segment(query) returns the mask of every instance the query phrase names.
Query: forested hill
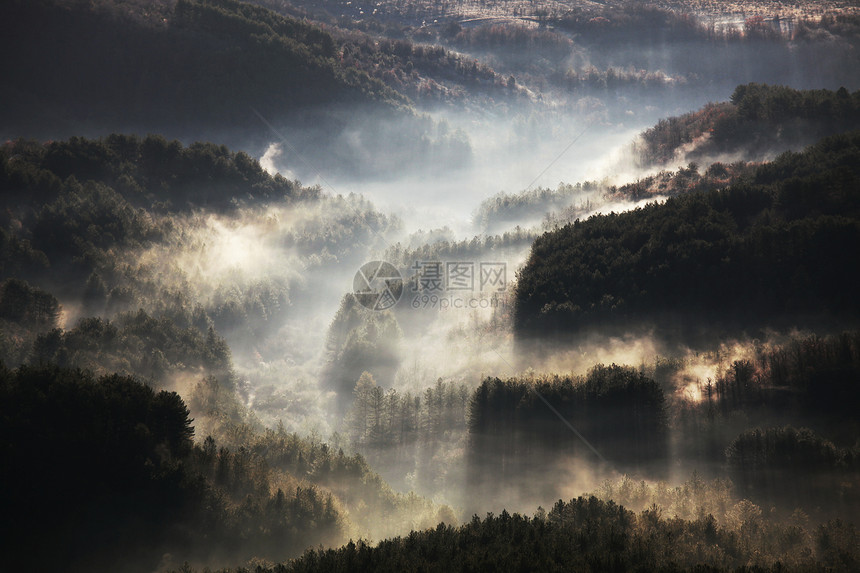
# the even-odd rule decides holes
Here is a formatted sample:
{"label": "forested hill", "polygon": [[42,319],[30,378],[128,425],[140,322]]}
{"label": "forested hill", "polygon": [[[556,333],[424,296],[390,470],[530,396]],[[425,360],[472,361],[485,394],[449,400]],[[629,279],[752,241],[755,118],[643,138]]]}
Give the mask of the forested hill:
{"label": "forested hill", "polygon": [[140,136],[113,134],[99,139],[73,137],[68,140],[43,143],[19,140],[0,146],[0,189],[21,210],[41,205],[54,199],[70,178],[82,184],[88,182],[112,188],[135,208],[176,213],[204,208],[218,212],[231,211],[251,204],[319,198],[319,189],[304,187],[279,175],[269,175],[248,153],[232,151],[223,145],[199,142],[186,146],[175,140],[170,141],[159,135]]}
{"label": "forested hill", "polygon": [[676,319],[696,317],[694,322],[708,327],[752,328],[826,325],[828,318],[839,317],[843,322],[859,315],[860,305],[855,294],[860,288],[860,158],[860,131],[827,138],[800,153],[785,153],[772,163],[759,166],[752,177],[723,190],[680,196],[625,213],[600,215],[566,225],[537,239],[516,286],[515,329],[520,336],[581,332],[593,326],[628,328],[637,325],[657,325],[671,331]]}
{"label": "forested hill", "polygon": [[826,136],[860,128],[860,90],[850,93],[843,87],[836,91],[826,90],[798,90],[787,87],[752,83],[737,86],[728,102],[711,103],[696,111],[663,120],[642,134],[641,141],[636,146],[637,161],[644,166],[662,165],[675,159],[695,160],[726,154],[741,154],[747,158],[762,157],[770,153],[799,148]]}
{"label": "forested hill", "polygon": [[256,120],[249,108],[253,106],[278,117],[302,107],[342,103],[382,105],[390,109],[409,104],[405,98],[358,69],[342,65],[335,56],[335,41],[321,28],[234,0],[180,0],[176,2],[76,2],[64,0],[11,0],[0,5],[0,48],[5,55],[0,67],[4,83],[4,101],[0,109],[0,121],[6,137],[27,136],[37,137],[136,129],[178,135],[178,131],[200,135],[229,129],[246,128]]}
{"label": "forested hill", "polygon": [[[656,505],[637,514],[611,501],[607,502],[591,496],[556,502],[549,512],[539,508],[533,517],[503,511],[497,516],[489,513],[484,520],[476,516],[468,523],[456,528],[441,522],[436,528],[382,541],[375,546],[362,541],[350,543],[338,549],[309,550],[299,559],[279,565],[220,570],[224,573],[315,573],[350,571],[422,571],[426,572],[477,571],[580,571],[587,572],[620,571],[714,572],[725,571],[850,571],[857,565],[852,545],[858,542],[857,529],[836,519],[809,533],[802,526],[772,522],[763,518],[758,507],[746,500],[732,508],[734,527],[721,524],[711,515],[688,521],[664,516]],[[186,565],[176,573],[189,573],[194,570]]]}
{"label": "forested hill", "polygon": [[[0,364],[0,430],[3,435],[27,438],[0,442],[2,490],[0,494],[0,544],[4,565],[14,571],[34,567],[42,571],[111,571],[146,572],[165,569],[173,561],[172,552],[196,563],[239,563],[255,557],[280,561],[299,554],[308,546],[344,543],[351,522],[367,530],[374,515],[385,515],[392,530],[401,531],[406,522],[417,528],[452,520],[451,510],[438,508],[420,497],[396,494],[371,470],[362,458],[280,429],[261,432],[244,425],[233,426],[233,444],[207,437],[193,444],[194,428],[185,402],[174,392],[158,391],[134,378],[114,374],[98,378],[85,371],[47,366],[23,366],[11,372]],[[349,512],[354,499],[361,500],[363,511]]]}
{"label": "forested hill", "polygon": [[278,175],[270,177],[251,156],[213,144],[195,143],[187,147],[159,136],[136,137],[115,134],[99,140],[73,138],[68,141],[43,144],[21,140],[0,146],[0,190],[7,201],[7,208],[0,216],[0,278],[15,276],[54,288],[83,282],[92,271],[110,265],[117,250],[146,246],[163,238],[171,225],[162,215],[179,215],[199,208],[224,213],[251,204],[313,200],[320,196],[318,189],[303,187]]}

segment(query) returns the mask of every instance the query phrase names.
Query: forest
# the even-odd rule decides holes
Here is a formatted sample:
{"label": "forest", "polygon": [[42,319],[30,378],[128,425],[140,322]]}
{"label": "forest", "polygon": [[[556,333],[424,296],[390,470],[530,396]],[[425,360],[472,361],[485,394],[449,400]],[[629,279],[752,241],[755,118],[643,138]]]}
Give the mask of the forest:
{"label": "forest", "polygon": [[743,150],[746,157],[756,158],[765,152],[782,147],[808,143],[823,136],[855,129],[860,125],[860,92],[850,93],[843,87],[836,91],[824,90],[796,90],[783,86],[752,84],[738,86],[731,95],[729,102],[705,106],[699,111],[661,121],[643,133],[639,160],[642,164],[665,163],[676,154],[680,147],[694,143],[694,148],[686,150],[686,157],[693,160],[715,156],[728,151]]}
{"label": "forest", "polygon": [[0,74],[0,457],[0,568],[5,570],[252,573],[315,571],[853,571],[860,568],[860,306],[860,9],[845,1],[712,3],[695,0],[515,1],[339,0],[11,0],[0,4]]}
{"label": "forest", "polygon": [[[664,518],[656,505],[637,514],[610,501],[604,502],[592,496],[557,502],[548,513],[540,507],[533,517],[503,511],[497,516],[491,514],[455,528],[441,524],[436,528],[385,541],[373,547],[360,541],[335,550],[311,550],[290,564],[254,569],[261,572],[337,571],[355,569],[386,571],[418,570],[435,571],[466,571],[481,567],[487,570],[594,571],[620,570],[711,571],[712,567],[703,568],[699,565],[704,561],[726,570],[745,571],[816,570],[849,569],[857,564],[850,556],[852,544],[857,544],[857,530],[837,520],[823,525],[811,535],[803,526],[803,517],[788,525],[776,525],[763,519],[758,508],[739,504],[731,510],[736,527],[722,526],[711,516],[688,521]],[[771,551],[781,559],[772,560],[773,566],[748,568],[745,564],[751,559],[762,562]],[[813,548],[825,558],[815,563],[807,558]],[[241,567],[237,572],[252,571]]]}
{"label": "forest", "polygon": [[856,264],[860,234],[857,224],[857,197],[860,142],[857,131],[827,138],[799,153],[786,152],[729,187],[702,193],[689,193],[624,213],[612,213],[574,222],[537,238],[517,283],[514,330],[523,337],[535,332],[575,333],[596,324],[606,327],[652,322],[668,333],[674,328],[683,336],[698,336],[684,316],[691,314],[704,319],[710,329],[721,329],[730,334],[733,329],[772,327],[825,325],[831,317],[847,327],[858,310],[848,295],[860,282]]}

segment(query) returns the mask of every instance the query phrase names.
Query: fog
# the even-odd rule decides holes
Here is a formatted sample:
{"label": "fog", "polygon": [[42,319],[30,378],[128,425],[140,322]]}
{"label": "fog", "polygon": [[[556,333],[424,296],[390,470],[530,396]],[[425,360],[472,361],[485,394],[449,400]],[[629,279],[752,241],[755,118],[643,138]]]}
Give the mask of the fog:
{"label": "fog", "polygon": [[517,193],[542,186],[554,187],[560,182],[574,182],[608,178],[621,179],[623,166],[620,156],[639,132],[654,123],[646,118],[625,126],[596,122],[574,112],[560,110],[542,117],[486,118],[457,113],[432,114],[433,121],[463,136],[471,152],[468,164],[441,169],[433,165],[432,158],[411,157],[408,166],[404,165],[356,180],[322,172],[313,165],[315,158],[304,157],[300,150],[295,158],[284,148],[297,146],[289,130],[280,131],[285,141],[274,140],[262,157],[267,168],[288,176],[295,175],[305,184],[318,184],[331,193],[358,193],[370,199],[383,212],[396,214],[404,223],[404,228],[410,232],[447,227],[460,239],[470,237],[482,231],[471,216],[481,201],[499,192]]}
{"label": "fog", "polygon": [[[537,446],[527,454],[528,470],[499,477],[475,455],[470,425],[472,394],[486,378],[537,380],[553,376],[586,377],[595,365],[626,365],[657,380],[673,412],[704,406],[713,387],[738,361],[753,360],[761,341],[708,339],[692,348],[646,324],[629,324],[625,335],[595,330],[569,344],[517,344],[511,323],[517,274],[530,255],[531,240],[544,232],[595,214],[626,211],[666,199],[662,195],[625,201],[611,190],[662,171],[684,168],[698,141],[681,147],[667,164],[642,166],[635,155],[641,132],[677,109],[693,110],[710,101],[705,98],[625,116],[618,122],[560,107],[545,115],[492,117],[445,111],[431,112],[426,117],[468,145],[469,156],[449,171],[419,157],[393,170],[389,159],[353,158],[373,165],[353,177],[324,169],[329,160],[305,149],[301,137],[287,127],[278,129],[257,159],[265,170],[318,188],[324,196],[317,202],[244,207],[226,215],[202,211],[171,219],[171,233],[157,246],[120,255],[129,269],[146,275],[158,288],[207,309],[231,349],[243,417],[264,428],[280,427],[362,456],[395,491],[420,495],[433,503],[420,520],[384,519],[360,507],[341,507],[350,518],[349,535],[377,540],[432,521],[437,507],[450,506],[446,519],[467,520],[470,515],[507,510],[531,514],[537,507],[591,493],[626,501],[633,508],[644,510],[667,490],[692,480],[721,478],[723,464],[691,457],[692,447],[680,421],[670,423],[666,459],[633,466],[602,446],[609,461],[598,460],[583,444],[601,437],[564,428],[571,420],[542,412],[562,435],[557,446]],[[502,264],[507,275],[504,287],[430,293],[418,288],[421,264],[434,261],[446,264]],[[359,306],[352,294],[356,272],[365,262],[391,261],[404,279],[400,301],[390,310],[374,311]],[[163,386],[180,393],[190,404],[199,437],[224,434],[223,422],[202,404],[199,374],[187,373],[171,377]],[[672,506],[661,496],[667,515],[696,516],[697,502],[728,524],[739,501],[714,481],[716,492]],[[369,424],[391,424],[409,401],[415,401],[412,433],[375,439]],[[363,395],[356,385],[365,372],[379,389],[376,418],[358,414]],[[135,303],[155,315],[165,312],[171,297],[140,297]],[[697,159],[707,162],[753,159],[739,152]],[[744,430],[745,423],[727,421],[723,435]],[[729,94],[714,92],[711,99],[725,99]],[[437,398],[447,414],[434,409]]]}
{"label": "fog", "polygon": [[[603,186],[623,180],[636,169],[629,151],[634,136],[647,124],[619,125],[592,123],[574,114],[548,123],[532,121],[524,134],[522,117],[506,121],[444,113],[432,118],[460,132],[471,148],[470,164],[448,173],[426,174],[424,167],[355,180],[327,174],[313,166],[314,157],[298,157],[288,131],[281,131],[258,159],[269,173],[301,178],[304,185],[317,185],[325,195],[320,201],[290,205],[248,206],[228,214],[200,211],[184,216],[172,216],[166,239],[145,250],[133,250],[118,256],[127,276],[143,277],[152,287],[132,303],[155,315],[170,313],[172,305],[205,308],[230,347],[244,413],[265,427],[277,426],[326,440],[350,434],[343,413],[352,407],[352,389],[364,368],[370,369],[384,390],[420,397],[440,380],[472,391],[484,378],[544,372],[585,373],[593,363],[644,364],[658,354],[658,343],[642,336],[601,340],[534,362],[517,354],[509,321],[516,273],[529,254],[529,239],[488,247],[484,238],[519,229],[525,238],[541,233],[548,212],[577,205],[576,217],[633,208],[642,202],[607,201],[602,195]],[[461,410],[461,426],[445,437],[453,447],[416,451],[414,458],[399,456],[395,462],[342,439],[338,446],[366,454],[374,469],[399,491],[416,493],[464,511],[466,426]],[[364,262],[390,258],[407,281],[401,300],[393,310],[376,312],[358,307],[358,326],[369,321],[394,320],[398,334],[382,341],[389,357],[384,368],[372,354],[343,356],[344,348],[332,348],[332,338],[346,340],[357,325],[341,326],[336,321],[337,308],[350,299],[355,273]],[[430,261],[504,264],[507,282],[502,289],[439,293],[431,298],[408,283],[417,262]],[[601,181],[601,185],[587,190],[566,190],[552,206],[536,203],[531,215],[512,215],[487,229],[474,219],[483,201],[501,192],[514,197],[562,182]],[[199,438],[224,432],[196,398],[200,373],[179,373],[162,382],[165,388],[179,392],[191,405]],[[604,476],[562,458],[551,475],[571,469],[570,477],[540,486],[546,494],[561,484],[560,496],[594,489]],[[527,510],[549,502],[544,495],[494,495],[480,511],[494,507]],[[326,382],[335,361],[348,377],[339,383]],[[396,530],[357,531],[378,538]]]}
{"label": "fog", "polygon": [[[335,15],[369,8],[331,2],[319,7],[260,1],[254,3],[321,20],[319,69],[332,77],[299,93],[301,106],[245,90],[223,124],[211,119],[228,101],[172,125],[181,105],[156,123],[142,105],[131,120],[109,110],[87,122],[77,115],[9,137],[65,138],[78,128],[87,136],[155,127],[181,142],[122,141],[100,156],[97,145],[73,141],[87,153],[56,152],[49,142],[33,154],[51,176],[14,175],[51,199],[31,209],[9,205],[1,218],[11,237],[8,252],[35,261],[28,281],[58,298],[57,318],[27,332],[13,325],[0,339],[9,366],[50,364],[139,377],[150,388],[179,393],[193,419],[195,458],[214,483],[233,471],[230,512],[256,494],[258,509],[312,492],[309,507],[332,522],[310,545],[382,539],[502,511],[545,517],[557,500],[593,494],[633,510],[689,520],[711,518],[732,532],[759,521],[763,512],[785,521],[797,506],[821,521],[856,511],[856,419],[842,424],[831,410],[851,396],[857,359],[856,317],[793,315],[713,320],[717,302],[694,299],[706,279],[658,281],[661,267],[643,259],[683,246],[693,272],[742,260],[749,244],[766,244],[779,262],[780,234],[796,222],[778,221],[748,239],[741,227],[767,224],[793,195],[785,193],[751,214],[741,225],[723,211],[697,229],[688,224],[705,202],[613,246],[613,229],[594,233],[595,268],[552,257],[565,249],[584,259],[586,251],[557,238],[582,223],[647,208],[699,193],[729,193],[758,184],[755,169],[843,129],[838,114],[815,116],[820,97],[827,113],[858,100],[854,19],[767,25],[699,15],[592,5],[577,8],[554,2],[543,15],[500,3],[443,8],[379,2],[376,24]],[[600,291],[577,307],[572,296],[631,260],[643,277],[614,277],[635,297],[659,296],[669,310],[641,308]],[[761,117],[728,101],[747,81],[818,90],[803,100],[777,93]],[[537,331],[516,328],[523,312],[521,284],[553,291],[533,309]],[[800,476],[813,492],[786,486],[805,459],[790,448],[795,444],[825,470]],[[800,206],[834,227],[843,222],[824,197]],[[29,157],[9,142],[3,151],[9,174]],[[300,555],[302,548],[279,549],[274,541],[258,551],[282,560]],[[194,566],[224,565],[207,549],[195,556]],[[803,290],[806,269],[799,269],[781,288]],[[144,176],[128,169],[156,148]],[[835,176],[808,184],[826,189],[848,181]],[[241,152],[190,145],[198,137]],[[811,223],[790,237],[807,238],[819,229]],[[338,66],[365,74],[350,84]],[[69,260],[43,262],[51,247]],[[165,553],[159,571],[181,565]],[[333,86],[344,89],[338,98],[319,95]],[[502,18],[485,25],[471,18]]]}
{"label": "fog", "polygon": [[[156,274],[158,283],[180,289],[204,307],[217,308],[245,298],[263,283],[282,291],[282,310],[248,317],[249,324],[215,323],[230,345],[245,407],[264,424],[334,440],[337,445],[366,455],[374,469],[398,490],[415,492],[468,513],[477,511],[522,510],[597,489],[607,479],[619,479],[624,471],[585,457],[548,454],[544,481],[533,476],[475,493],[466,486],[467,406],[460,413],[460,427],[446,433],[441,446],[412,445],[415,453],[393,456],[383,448],[345,441],[354,397],[352,390],[363,370],[370,371],[383,392],[420,397],[439,380],[473,390],[485,377],[532,377],[553,374],[583,376],[596,364],[622,364],[652,373],[664,356],[683,365],[661,382],[669,402],[701,403],[704,385],[724,374],[725,365],[748,358],[752,342],[718,342],[710,355],[679,345],[646,326],[630,325],[628,335],[608,335],[598,331],[563,349],[545,348],[534,354],[515,344],[509,320],[516,274],[529,255],[530,241],[487,247],[485,238],[517,231],[533,237],[551,228],[598,213],[623,212],[664,198],[628,201],[607,197],[607,190],[668,169],[683,167],[697,142],[680,147],[673,160],[660,166],[641,166],[634,151],[641,131],[678,109],[697,109],[708,98],[622,116],[618,122],[562,106],[528,116],[510,114],[500,118],[446,111],[428,112],[426,120],[468,145],[469,158],[449,171],[419,157],[393,170],[389,158],[352,158],[369,164],[357,178],[324,171],[330,159],[305,150],[306,133],[277,127],[258,161],[270,173],[286,176],[320,188],[326,197],[316,204],[243,209],[232,215],[199,214],[173,222],[175,230],[169,242],[133,256],[133,263]],[[417,263],[437,260],[444,263],[502,263],[509,281],[499,294],[478,289],[429,296],[415,287]],[[387,311],[369,311],[352,302],[353,277],[363,262],[390,259],[406,280],[398,305]],[[523,198],[529,209],[502,208],[503,217],[488,224],[480,219],[481,205],[494,197]],[[714,477],[718,472],[686,462],[673,465],[669,477],[677,484],[696,469]],[[357,132],[344,132],[342,139],[353,152],[362,147]],[[369,323],[376,334],[359,345]],[[713,157],[713,161],[742,158],[740,153]],[[541,197],[535,190],[559,188]],[[725,99],[728,94],[715,92],[712,99]]]}
{"label": "fog", "polygon": [[[656,335],[607,338],[595,332],[594,341],[537,360],[517,354],[509,321],[513,301],[509,298],[517,271],[528,255],[529,241],[485,249],[481,224],[473,218],[483,200],[501,192],[514,196],[561,182],[601,181],[599,187],[567,192],[560,204],[537,206],[537,216],[511,217],[487,230],[499,234],[519,228],[539,234],[549,211],[577,205],[575,216],[584,219],[593,213],[628,210],[645,202],[606,201],[601,192],[604,187],[648,172],[635,167],[630,150],[634,137],[647,124],[619,125],[593,123],[574,115],[529,123],[523,133],[524,119],[486,121],[447,113],[432,119],[464,134],[472,153],[469,166],[429,176],[422,166],[355,181],[317,171],[313,157],[298,156],[286,130],[267,147],[259,162],[269,173],[302,177],[303,184],[318,185],[328,198],[309,205],[250,207],[226,216],[203,212],[172,220],[173,230],[167,241],[145,251],[129,253],[129,266],[144,270],[153,282],[215,312],[215,325],[229,343],[245,408],[265,426],[282,425],[288,430],[324,438],[350,433],[342,414],[352,406],[352,388],[364,368],[371,370],[384,390],[421,396],[439,380],[473,389],[487,376],[507,377],[540,372],[583,374],[595,363],[647,365],[665,351]],[[337,307],[351,298],[354,274],[364,262],[387,258],[399,251],[398,269],[408,280],[416,263],[427,260],[504,264],[508,283],[498,297],[491,292],[441,293],[431,298],[407,285],[397,308],[379,313],[358,307],[359,324],[386,316],[397,324],[397,335],[381,341],[387,356],[384,368],[373,353],[344,356],[344,348],[331,348],[332,337],[346,340],[355,327],[336,324]],[[411,490],[461,510],[467,507],[464,495],[466,427],[446,436],[454,444],[450,450],[416,451],[416,458],[392,460],[344,441],[339,445],[360,450],[389,483],[405,492]],[[536,486],[542,495],[515,494],[523,484],[512,484],[488,496],[486,507],[470,498],[469,510],[526,509],[548,503],[547,494],[568,496],[595,489],[606,476],[619,475],[615,470],[598,470],[563,457],[551,462],[546,484]],[[190,399],[193,395],[192,376],[172,380],[168,386]],[[258,311],[246,304],[261,292],[276,296],[275,305]],[[236,323],[222,310],[233,304],[247,309],[247,320]],[[215,429],[204,412],[194,412],[200,437]],[[333,361],[347,374],[344,381],[325,383]],[[156,314],[166,300],[137,301]],[[432,456],[434,469],[428,471],[426,456]],[[437,257],[429,253],[444,245]]]}

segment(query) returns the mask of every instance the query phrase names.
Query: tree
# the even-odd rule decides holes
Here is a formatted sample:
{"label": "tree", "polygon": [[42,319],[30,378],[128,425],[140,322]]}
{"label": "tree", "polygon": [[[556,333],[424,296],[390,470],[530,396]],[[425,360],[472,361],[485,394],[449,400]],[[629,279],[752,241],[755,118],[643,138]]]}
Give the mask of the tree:
{"label": "tree", "polygon": [[373,410],[375,403],[374,396],[378,387],[373,377],[369,372],[365,371],[360,376],[354,387],[353,394],[353,401],[348,413],[350,441],[354,444],[363,445],[369,443],[371,431],[375,423]]}

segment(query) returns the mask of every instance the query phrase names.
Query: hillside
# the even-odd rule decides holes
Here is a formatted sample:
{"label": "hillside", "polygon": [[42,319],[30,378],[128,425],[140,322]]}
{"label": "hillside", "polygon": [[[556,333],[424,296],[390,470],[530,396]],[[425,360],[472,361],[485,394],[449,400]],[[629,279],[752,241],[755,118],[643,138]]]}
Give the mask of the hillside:
{"label": "hillside", "polygon": [[253,127],[251,107],[281,117],[303,107],[341,103],[378,104],[394,108],[407,104],[406,100],[360,71],[336,63],[333,37],[318,27],[231,0],[180,0],[172,6],[159,5],[158,17],[113,2],[89,4],[59,0],[13,1],[0,8],[2,50],[17,57],[5,58],[1,69],[9,90],[0,118],[6,136],[89,134],[96,130],[125,130],[146,126],[146,130],[176,135],[198,133],[205,127],[211,131]]}
{"label": "hillside", "polygon": [[798,149],[823,137],[860,127],[860,90],[850,94],[844,87],[836,91],[826,90],[798,90],[787,87],[762,84],[738,85],[728,102],[709,104],[694,112],[662,120],[641,135],[641,140],[633,148],[640,166],[646,167],[665,164],[674,161],[704,161],[722,156],[758,159],[789,149]]}
{"label": "hillside", "polygon": [[15,567],[28,567],[45,538],[53,540],[50,550],[38,558],[41,570],[87,571],[121,568],[128,571],[147,571],[171,565],[171,551],[198,563],[242,562],[256,556],[280,560],[299,555],[307,546],[345,542],[350,527],[351,499],[361,499],[363,511],[352,516],[368,528],[365,512],[380,512],[396,520],[413,522],[429,510],[426,527],[450,516],[450,512],[437,514],[426,500],[394,494],[367,466],[363,459],[283,431],[256,432],[246,428],[244,440],[237,444],[197,436],[185,402],[175,392],[157,391],[133,378],[115,375],[97,378],[88,372],[44,366],[0,371],[0,427],[4,435],[27,435],[27,442],[5,442],[0,450],[6,462],[0,472],[5,487],[0,498],[4,519],[2,543],[5,563]]}
{"label": "hillside", "polygon": [[850,572],[860,570],[860,44],[860,7],[847,0],[716,2],[698,0],[0,0],[0,506],[0,569],[9,571],[264,573],[343,571],[531,571]]}
{"label": "hillside", "polygon": [[[424,527],[452,517],[450,510],[420,497],[395,493],[359,455],[277,426],[267,430],[247,405],[247,381],[233,360],[242,345],[229,345],[223,333],[257,349],[289,312],[294,285],[282,277],[253,278],[228,274],[203,286],[198,279],[210,235],[199,235],[211,221],[236,226],[251,213],[287,213],[301,224],[285,240],[294,255],[316,256],[322,246],[343,257],[390,221],[364,201],[328,195],[264,171],[256,160],[218,145],[114,134],[100,139],[75,138],[45,144],[21,140],[0,147],[0,190],[7,201],[0,220],[0,391],[4,410],[0,415],[3,435],[28,437],[3,443],[3,483],[14,485],[0,500],[4,512],[2,550],[8,563],[24,568],[44,535],[58,540],[39,566],[74,571],[120,568],[147,571],[174,565],[166,554],[180,552],[197,563],[240,563],[257,556],[283,560],[320,543],[342,543],[354,535],[389,535],[422,522]],[[160,249],[192,251],[194,267],[182,265]],[[92,546],[93,536],[107,541]]]}
{"label": "hillside", "polygon": [[759,166],[752,178],[721,190],[679,196],[626,213],[599,215],[564,226],[537,239],[516,287],[514,329],[523,338],[587,332],[591,327],[622,328],[653,324],[668,333],[684,331],[682,324],[708,324],[708,330],[817,325],[858,315],[857,299],[849,295],[860,282],[855,262],[860,254],[858,183],[860,160],[860,134],[855,132],[826,139],[800,153],[785,153],[772,163]]}
{"label": "hillside", "polygon": [[[421,78],[385,76],[385,69],[405,67],[408,58],[395,57],[392,51],[363,38],[360,43],[371,46],[371,53],[355,59],[350,53],[362,54],[361,48],[337,39],[319,26],[234,0],[182,0],[149,5],[114,2],[82,3],[63,0],[13,1],[0,5],[0,50],[16,56],[3,59],[0,70],[8,87],[0,114],[0,138],[11,139],[22,137],[49,140],[114,133],[156,133],[188,143],[199,140],[214,141],[258,153],[287,135],[293,163],[317,173],[379,176],[418,156],[430,157],[428,170],[441,163],[454,168],[470,163],[470,146],[465,136],[415,112],[409,99],[367,72],[382,78],[405,92],[415,94]],[[431,59],[414,57],[420,69],[425,60],[446,68],[450,54],[426,50]],[[451,69],[472,70],[473,63],[451,61]],[[394,57],[399,63],[380,67],[372,61]],[[490,69],[474,73],[495,75]]]}
{"label": "hillside", "polygon": [[[16,276],[37,282],[47,287],[82,292],[85,279],[96,270],[103,274],[116,263],[110,258],[119,251],[145,248],[165,239],[173,227],[166,217],[206,208],[213,212],[232,213],[249,204],[289,204],[320,200],[319,190],[304,187],[279,175],[270,176],[248,154],[212,144],[195,143],[187,147],[159,136],[138,137],[114,134],[99,140],[77,138],[44,144],[21,140],[0,147],[0,188],[10,204],[0,217],[0,277]],[[112,287],[102,285],[102,299]]]}
{"label": "hillside", "polygon": [[[539,507],[533,517],[504,511],[497,515],[489,514],[458,527],[442,524],[435,528],[383,541],[375,545],[360,541],[335,549],[310,551],[294,562],[255,569],[260,573],[328,572],[350,570],[402,571],[413,570],[436,572],[481,570],[496,571],[624,571],[641,569],[667,571],[850,571],[856,564],[857,530],[835,519],[812,532],[806,530],[801,517],[793,524],[782,525],[769,520],[756,505],[743,500],[730,509],[730,524],[720,524],[711,514],[691,521],[665,517],[656,505],[637,514],[619,505],[592,497],[580,497],[568,501],[558,500],[549,512]],[[819,559],[812,557],[813,548],[819,552]],[[235,573],[250,573],[244,567]]]}

